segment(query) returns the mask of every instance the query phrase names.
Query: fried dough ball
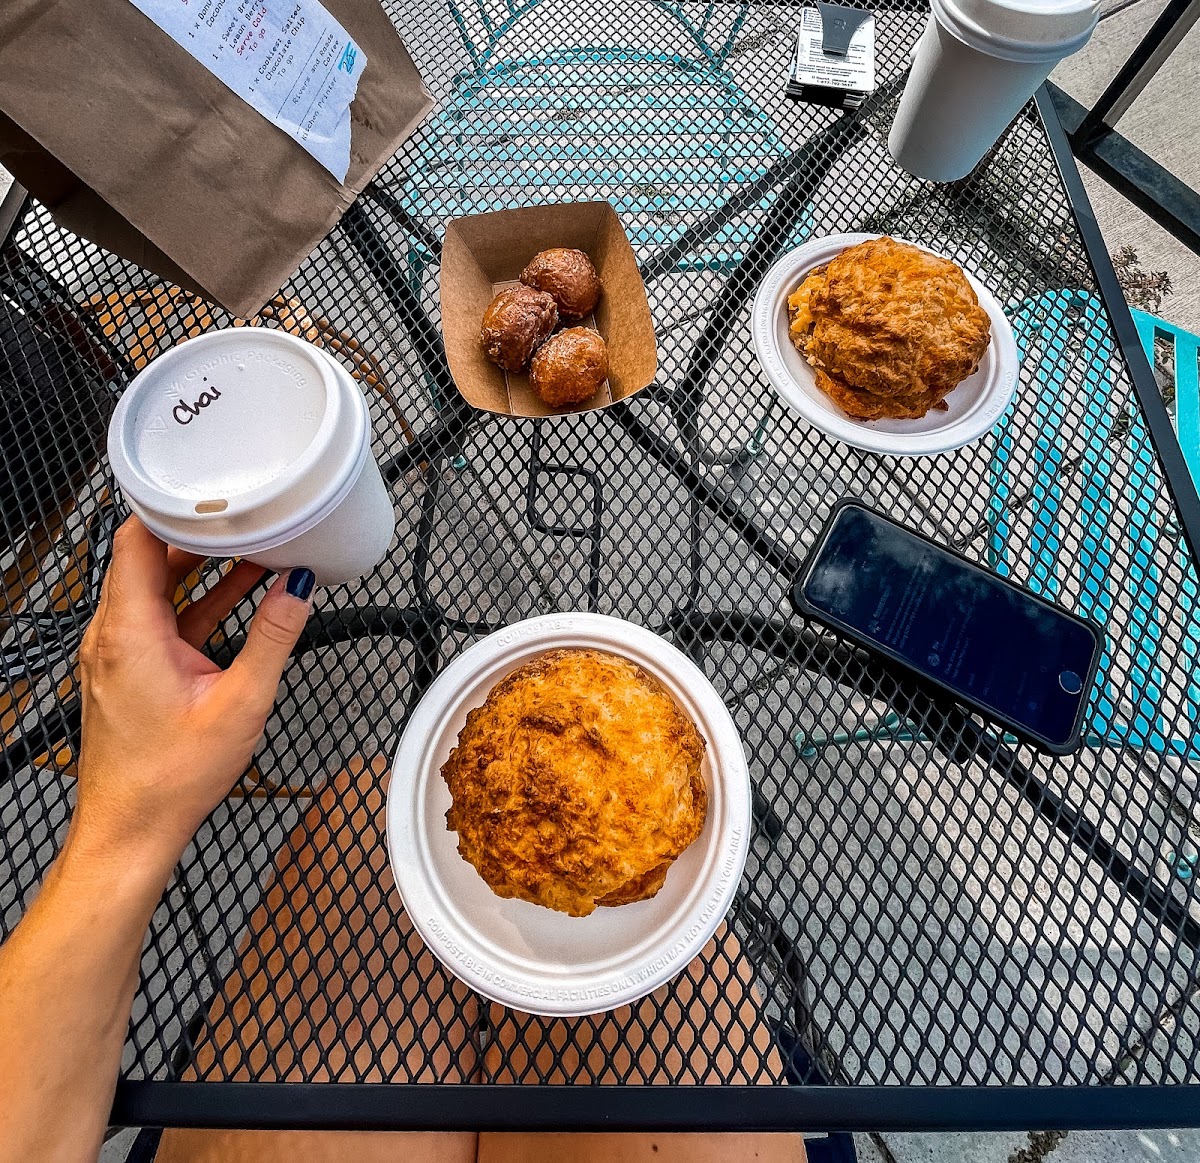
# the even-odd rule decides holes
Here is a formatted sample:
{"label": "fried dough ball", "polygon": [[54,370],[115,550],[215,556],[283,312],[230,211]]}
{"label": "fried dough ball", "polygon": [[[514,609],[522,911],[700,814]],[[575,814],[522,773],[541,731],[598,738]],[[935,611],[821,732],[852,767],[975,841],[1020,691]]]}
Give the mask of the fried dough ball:
{"label": "fried dough ball", "polygon": [[990,342],[990,322],[967,278],[954,262],[886,237],[850,246],[824,266],[813,270],[788,299],[790,339],[817,371],[817,383],[846,413],[858,419],[920,418],[930,410],[944,408],[944,399],[960,382],[975,372]]}
{"label": "fried dough ball", "polygon": [[558,321],[557,310],[551,295],[523,286],[514,286],[499,292],[489,304],[482,321],[481,340],[488,358],[506,371],[517,372],[525,370],[535,350],[553,331]]}
{"label": "fried dough ball", "polygon": [[537,394],[547,405],[558,406],[580,403],[589,399],[603,386],[608,374],[607,348],[603,339],[597,332],[585,327],[573,327],[560,332],[545,342],[534,355],[530,369],[530,383]]}
{"label": "fried dough ball", "polygon": [[454,802],[446,815],[448,829],[458,832],[458,850],[499,897],[521,899],[575,916],[587,916],[599,905],[615,906],[653,897],[661,888],[671,864],[701,834],[707,811],[707,789],[700,769],[705,745],[697,729],[658,680],[625,658],[589,649],[553,649],[514,671],[493,688],[482,707],[472,710],[442,771]]}
{"label": "fried dough ball", "polygon": [[548,293],[554,298],[560,316],[564,319],[578,319],[584,316],[594,308],[600,297],[602,284],[589,257],[582,250],[566,248],[552,248],[540,252],[530,261],[520,275],[520,281],[526,285]]}

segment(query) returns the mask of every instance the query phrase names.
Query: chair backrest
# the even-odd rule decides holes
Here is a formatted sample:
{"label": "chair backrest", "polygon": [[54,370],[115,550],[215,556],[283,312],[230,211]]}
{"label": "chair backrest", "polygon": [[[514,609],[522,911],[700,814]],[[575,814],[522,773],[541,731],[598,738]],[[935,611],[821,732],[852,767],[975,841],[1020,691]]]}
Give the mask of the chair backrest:
{"label": "chair backrest", "polygon": [[[1200,491],[1200,337],[1141,310],[1131,309],[1143,347],[1157,373],[1165,368],[1170,376],[1168,408],[1172,413],[1178,440],[1196,486]],[[1156,358],[1161,344],[1167,347],[1166,360]]]}
{"label": "chair backrest", "polygon": [[[1012,573],[1018,552],[1024,584],[1052,599],[1068,587],[1080,612],[1094,619],[1110,633],[1098,675],[1099,697],[1094,699],[1085,732],[1089,744],[1145,748],[1190,759],[1200,759],[1200,589],[1195,564],[1158,500],[1162,493],[1152,444],[1139,407],[1132,401],[1120,412],[1102,407],[1103,394],[1087,390],[1108,374],[1117,356],[1099,299],[1089,291],[1052,291],[1023,304],[1011,315],[1025,373],[1037,396],[1030,402],[1025,387],[996,430],[989,472],[989,564],[1001,574]],[[1009,469],[1010,425],[1035,423],[1041,464],[1031,492],[1025,492]],[[1068,537],[1077,547],[1069,556],[1076,572],[1069,588],[1061,575],[1062,543]],[[1120,640],[1113,640],[1114,614],[1120,604]],[[1169,646],[1172,655],[1165,673],[1161,653]]]}
{"label": "chair backrest", "polygon": [[89,368],[65,336],[6,298],[0,289],[0,538],[7,547],[21,539],[30,529],[45,525],[63,504],[69,501],[81,480],[97,462],[103,448],[111,400],[95,369]]}

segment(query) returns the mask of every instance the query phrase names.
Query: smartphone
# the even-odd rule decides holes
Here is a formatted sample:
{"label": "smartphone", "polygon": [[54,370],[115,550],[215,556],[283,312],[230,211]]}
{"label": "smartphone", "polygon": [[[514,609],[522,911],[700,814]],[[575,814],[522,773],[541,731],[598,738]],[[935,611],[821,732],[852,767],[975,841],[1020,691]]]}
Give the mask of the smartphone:
{"label": "smartphone", "polygon": [[1082,719],[1102,651],[1103,635],[1098,626],[1001,578],[948,549],[878,513],[853,497],[840,501],[800,570],[791,598],[798,611],[908,670],[1025,740],[1058,755],[1078,748]]}

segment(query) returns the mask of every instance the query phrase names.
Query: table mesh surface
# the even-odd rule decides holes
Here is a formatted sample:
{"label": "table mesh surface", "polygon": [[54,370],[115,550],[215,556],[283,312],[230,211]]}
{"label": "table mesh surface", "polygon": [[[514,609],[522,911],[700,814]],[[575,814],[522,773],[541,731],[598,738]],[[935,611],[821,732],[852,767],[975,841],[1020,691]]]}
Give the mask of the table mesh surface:
{"label": "table mesh surface", "polygon": [[[910,178],[890,162],[885,138],[924,4],[877,5],[880,89],[856,115],[783,98],[798,9],[785,6],[560,0],[389,5],[438,106],[258,322],[319,338],[362,374],[396,507],[397,539],[382,566],[358,583],[321,592],[251,770],[188,848],[151,926],[123,1067],[127,1079],[689,1083],[1046,1084],[1197,1082],[1196,764],[1200,756],[1200,608],[1195,570],[1040,122],[1031,105],[969,180],[939,187]],[[492,630],[533,614],[578,609],[617,615],[667,636],[698,662],[728,704],[747,747],[755,795],[756,835],[728,932],[682,977],[639,1006],[564,1026],[483,1003],[423,951],[389,893],[377,757],[391,757],[408,713],[446,662]],[[4,666],[0,932],[10,932],[58,849],[69,813],[79,717],[73,662],[123,510],[102,452],[106,416],[133,371],[158,348],[230,320],[65,231],[32,206],[1,255],[3,358],[15,387],[3,401]],[[913,461],[865,454],[821,436],[774,397],[753,355],[748,308],[768,264],[807,237],[845,231],[892,232],[948,253],[996,292],[1017,332],[1024,366],[1015,402],[995,429],[968,449]],[[835,500],[848,492],[1104,625],[1108,644],[1077,755],[1052,759],[1001,735],[979,719],[915,693],[790,610],[787,582]],[[448,217],[530,203],[600,198],[617,207],[643,269],[659,339],[658,381],[628,405],[537,423],[472,412],[456,397],[438,327],[438,243]],[[238,608],[210,646],[221,660],[235,651],[254,605]]]}

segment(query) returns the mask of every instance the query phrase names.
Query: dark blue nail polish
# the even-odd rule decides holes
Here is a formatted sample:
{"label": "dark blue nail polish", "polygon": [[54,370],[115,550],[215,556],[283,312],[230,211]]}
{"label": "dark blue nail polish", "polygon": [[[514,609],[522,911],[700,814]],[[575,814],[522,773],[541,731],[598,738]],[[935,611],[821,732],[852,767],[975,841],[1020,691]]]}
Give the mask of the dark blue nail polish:
{"label": "dark blue nail polish", "polygon": [[306,568],[291,570],[286,585],[287,593],[301,600],[307,600],[311,594],[315,583],[315,577],[314,572]]}

